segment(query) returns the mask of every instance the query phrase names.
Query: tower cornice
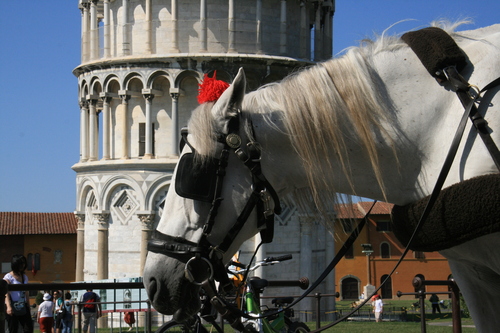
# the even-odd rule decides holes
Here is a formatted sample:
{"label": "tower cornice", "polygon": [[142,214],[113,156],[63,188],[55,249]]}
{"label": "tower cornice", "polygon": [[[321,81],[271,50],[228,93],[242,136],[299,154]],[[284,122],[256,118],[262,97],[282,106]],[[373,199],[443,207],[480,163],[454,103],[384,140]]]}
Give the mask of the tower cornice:
{"label": "tower cornice", "polygon": [[195,64],[205,62],[219,61],[232,63],[239,62],[243,64],[247,64],[251,62],[258,63],[264,63],[268,65],[277,64],[281,64],[289,66],[302,66],[314,64],[316,62],[310,60],[283,56],[252,54],[207,53],[180,53],[176,54],[170,54],[162,56],[139,57],[133,56],[108,59],[83,63],[73,70],[73,74],[77,77],[82,74],[95,70],[107,69],[117,67],[137,67],[143,64],[149,66],[154,65],[155,67],[168,68],[185,69],[183,64],[189,59]]}

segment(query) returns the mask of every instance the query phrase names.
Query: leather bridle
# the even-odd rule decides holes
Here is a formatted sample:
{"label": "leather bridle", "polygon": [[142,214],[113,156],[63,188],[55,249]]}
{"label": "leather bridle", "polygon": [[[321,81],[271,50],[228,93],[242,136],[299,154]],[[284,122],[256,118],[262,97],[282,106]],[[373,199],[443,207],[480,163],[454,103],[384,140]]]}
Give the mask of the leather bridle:
{"label": "leather bridle", "polygon": [[[258,225],[263,243],[271,243],[274,232],[274,214],[281,214],[281,207],[279,197],[262,172],[260,160],[261,156],[259,144],[254,140],[253,127],[250,119],[238,111],[236,116],[230,119],[227,134],[219,133],[216,140],[224,146],[216,162],[217,166],[214,176],[216,178],[210,210],[203,228],[203,232],[198,244],[182,237],[167,235],[156,230],[148,244],[148,251],[165,255],[179,260],[185,263],[184,276],[191,282],[197,285],[201,285],[208,280],[215,280],[221,283],[224,289],[228,290],[233,287],[228,277],[222,260],[223,256],[229,248],[248,219],[253,210],[257,208]],[[219,207],[223,199],[221,195],[223,182],[230,153],[234,153],[250,171],[252,176],[251,193],[244,208],[229,231],[220,244],[215,245],[210,243],[208,239],[215,223]],[[196,155],[196,150],[189,142],[187,138],[187,130],[182,130],[182,142],[190,147],[191,151]],[[241,121],[251,131],[251,135],[247,135],[245,130],[240,128]],[[272,209],[271,199],[275,205]]]}

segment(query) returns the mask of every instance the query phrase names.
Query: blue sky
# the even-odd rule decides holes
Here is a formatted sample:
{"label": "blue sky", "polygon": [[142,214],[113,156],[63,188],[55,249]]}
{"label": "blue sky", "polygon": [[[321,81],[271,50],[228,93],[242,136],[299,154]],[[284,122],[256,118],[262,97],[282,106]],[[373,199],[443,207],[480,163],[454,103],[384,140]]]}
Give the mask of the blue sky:
{"label": "blue sky", "polygon": [[[81,23],[77,0],[54,0],[46,1],[32,0],[28,1],[0,1],[0,143],[0,211],[45,212],[72,212],[75,208],[76,194],[75,173],[71,168],[79,159],[79,109],[77,101],[77,80],[71,71],[80,64],[80,35]],[[337,0],[334,21],[334,54],[347,47],[358,45],[358,41],[381,32],[396,22],[407,19],[415,20],[402,23],[389,30],[392,35],[423,26],[434,20],[444,18],[451,20],[470,18],[476,23],[460,29],[472,29],[499,23],[500,1],[496,0],[469,1],[461,0],[434,1],[422,0],[417,1],[395,0]]]}

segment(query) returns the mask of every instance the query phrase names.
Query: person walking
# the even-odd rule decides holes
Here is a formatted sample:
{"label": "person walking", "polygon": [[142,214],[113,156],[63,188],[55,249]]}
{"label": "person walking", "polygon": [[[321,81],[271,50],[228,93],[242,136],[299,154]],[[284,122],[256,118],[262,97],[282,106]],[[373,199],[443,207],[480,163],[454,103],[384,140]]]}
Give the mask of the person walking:
{"label": "person walking", "polygon": [[437,310],[441,315],[441,312],[439,304],[439,297],[436,295],[438,294],[433,293],[429,299],[432,305],[432,314],[435,314]]}
{"label": "person walking", "polygon": [[62,309],[63,301],[62,296],[60,291],[54,291],[53,293],[54,307],[54,317],[55,321],[54,332],[57,333],[61,333],[62,325]]}
{"label": "person walking", "polygon": [[[33,333],[33,322],[31,316],[29,295],[28,291],[9,291],[5,297],[6,315],[7,324],[9,332],[18,332],[19,325],[21,325],[24,333]],[[27,264],[26,258],[20,254],[12,255],[11,264],[11,271],[4,276],[4,280],[9,284],[28,284],[28,277],[24,274]]]}
{"label": "person walking", "polygon": [[383,308],[383,302],[380,296],[379,295],[375,295],[375,300],[373,304],[375,316],[375,321],[378,322],[382,322]]}
{"label": "person walking", "polygon": [[133,328],[133,324],[136,322],[134,312],[128,311],[130,312],[126,312],[124,316],[124,320],[125,322],[129,327],[128,331],[131,331]]}
{"label": "person walking", "polygon": [[61,322],[62,324],[62,333],[71,333],[73,321],[74,304],[71,300],[71,295],[68,291],[65,295],[65,299],[63,305],[63,311],[64,315]]}
{"label": "person walking", "polygon": [[81,297],[83,320],[83,333],[95,333],[96,329],[97,319],[101,317],[102,313],[100,302],[100,297],[89,288],[86,293]]}
{"label": "person walking", "polygon": [[53,317],[54,313],[54,303],[51,299],[51,294],[45,293],[43,297],[43,302],[39,306],[37,316],[37,321],[40,326],[40,332],[45,333],[53,333],[54,319]]}

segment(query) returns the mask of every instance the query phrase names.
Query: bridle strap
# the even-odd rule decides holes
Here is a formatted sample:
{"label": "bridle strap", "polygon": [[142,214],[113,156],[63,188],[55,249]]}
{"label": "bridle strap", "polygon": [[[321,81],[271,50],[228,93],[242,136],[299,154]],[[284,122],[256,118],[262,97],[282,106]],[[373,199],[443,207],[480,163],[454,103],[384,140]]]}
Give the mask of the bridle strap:
{"label": "bridle strap", "polygon": [[156,230],[155,230],[150,241],[148,241],[147,249],[152,252],[165,254],[172,257],[176,258],[182,261],[186,261],[196,253],[201,253],[205,250],[199,244],[189,241],[181,237],[177,237],[164,234]]}
{"label": "bridle strap", "polygon": [[500,85],[500,77],[491,82],[478,92],[477,98],[472,98],[469,93],[471,86],[458,72],[455,67],[451,66],[444,69],[444,71],[448,78],[464,108],[470,109],[469,116],[476,130],[489,152],[498,170],[500,171],[500,151],[491,137],[488,129],[487,122],[479,112],[475,105],[476,99],[480,97],[480,94]]}
{"label": "bridle strap", "polygon": [[216,182],[215,193],[211,208],[207,217],[206,223],[203,228],[203,233],[207,235],[210,234],[211,231],[215,222],[215,218],[217,215],[220,204],[222,200],[221,196],[223,179],[226,173],[225,169],[227,166],[229,153],[227,149],[227,144],[226,147],[222,150],[216,174],[217,177]]}

